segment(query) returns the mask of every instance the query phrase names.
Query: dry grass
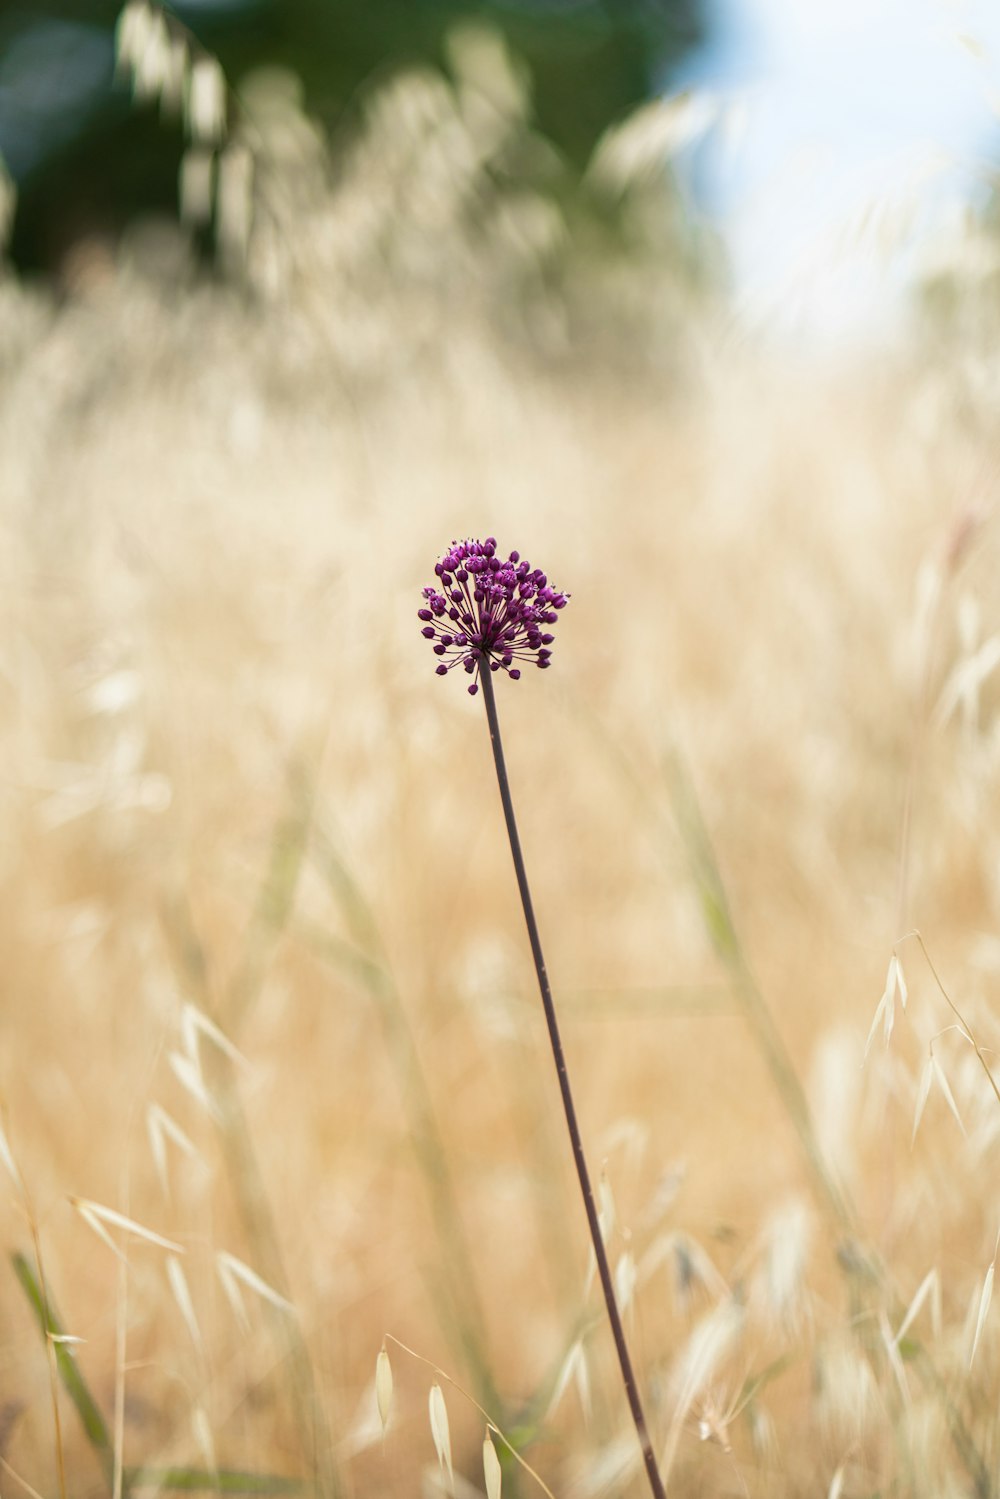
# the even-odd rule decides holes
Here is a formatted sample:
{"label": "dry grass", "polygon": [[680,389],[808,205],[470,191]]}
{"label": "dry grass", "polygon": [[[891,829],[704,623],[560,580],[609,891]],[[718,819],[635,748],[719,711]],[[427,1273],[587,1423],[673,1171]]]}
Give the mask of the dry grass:
{"label": "dry grass", "polygon": [[[894,944],[915,926],[988,1059],[997,971],[999,742],[995,677],[954,676],[998,630],[990,396],[970,346],[829,373],[763,355],[665,273],[604,274],[585,258],[549,293],[539,203],[483,244],[471,216],[489,152],[435,85],[386,100],[335,193],[325,188],[320,147],[300,134],[278,215],[260,225],[248,295],[177,279],[173,255],[92,260],[60,306],[7,281],[0,440],[3,1046],[0,1076],[11,1148],[30,1191],[50,1291],[109,1423],[118,1391],[125,1464],[206,1464],[310,1476],[340,1494],[437,1492],[426,1402],[433,1374],[390,1344],[396,1411],[384,1446],[375,1419],[374,1362],[387,1332],[441,1367],[490,1410],[557,1494],[641,1493],[634,1449],[594,1291],[478,702],[436,677],[414,613],[437,553],[454,535],[496,533],[571,589],[552,672],[501,694],[510,769],[586,1138],[616,1200],[612,1249],[638,1269],[629,1324],[673,1494],[955,1495],[993,1491],[1000,1342],[989,1311],[969,1360],[995,1241],[1000,1106],[913,940],[898,947],[910,995],[889,1044],[864,1045]],[[47,1364],[13,1271],[1,1282],[0,1437],[5,1467],[46,1495],[58,1487]],[[108,1205],[185,1248],[173,1271],[158,1244],[129,1239],[127,1276],[67,1197]],[[482,1418],[445,1383],[458,1493],[481,1484]],[[104,1492],[101,1467],[64,1399],[61,1428],[70,1493]],[[722,869],[740,941],[710,931],[691,858]],[[217,1275],[222,1253],[250,1267],[296,1308],[292,1316],[242,1281],[243,1324]],[[914,1108],[931,1038],[966,1132],[934,1086],[911,1148]],[[668,769],[679,749],[711,844],[700,849]],[[31,1254],[19,1192],[3,1195],[3,1244]],[[821,1158],[850,1198],[838,1219],[816,1175]],[[165,1192],[147,1131],[168,1114]],[[929,1271],[929,1293],[899,1349],[892,1338]],[[191,1017],[207,1015],[239,1052],[235,1061]],[[792,1063],[813,1115],[796,1131]],[[581,1333],[557,1408],[548,1399]]]}

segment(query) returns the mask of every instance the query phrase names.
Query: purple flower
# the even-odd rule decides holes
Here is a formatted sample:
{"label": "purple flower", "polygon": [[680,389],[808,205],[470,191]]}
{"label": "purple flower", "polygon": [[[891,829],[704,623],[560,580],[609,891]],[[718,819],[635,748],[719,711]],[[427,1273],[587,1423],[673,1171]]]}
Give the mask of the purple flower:
{"label": "purple flower", "polygon": [[502,669],[515,681],[521,674],[516,662],[529,661],[543,669],[550,665],[552,634],[547,632],[568,600],[568,595],[555,591],[544,574],[512,551],[505,562],[496,555],[496,540],[489,536],[485,541],[469,540],[455,542],[434,568],[439,584],[423,589],[425,604],[417,613],[424,624],[422,635],[432,642],[439,663],[436,669],[440,676],[459,665],[477,680],[467,689],[473,695],[478,691],[478,676],[485,661],[493,672]]}

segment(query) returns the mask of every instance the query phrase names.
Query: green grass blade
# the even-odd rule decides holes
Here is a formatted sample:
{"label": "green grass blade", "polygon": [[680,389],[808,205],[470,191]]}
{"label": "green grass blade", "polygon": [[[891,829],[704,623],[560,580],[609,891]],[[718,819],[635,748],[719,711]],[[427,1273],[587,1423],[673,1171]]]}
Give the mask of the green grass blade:
{"label": "green grass blade", "polygon": [[302,1480],[286,1476],[227,1469],[207,1470],[186,1467],[166,1468],[139,1467],[126,1470],[125,1476],[128,1487],[134,1490],[152,1488],[158,1491],[252,1495],[298,1494],[304,1492],[305,1486]]}
{"label": "green grass blade", "polygon": [[[106,1462],[110,1458],[111,1442],[108,1428],[73,1354],[71,1346],[60,1342],[53,1343],[58,1372],[65,1390],[79,1417],[89,1441]],[[11,1257],[14,1271],[33,1309],[44,1338],[58,1338],[66,1335],[50,1300],[47,1305],[35,1272],[22,1254],[16,1253]]]}

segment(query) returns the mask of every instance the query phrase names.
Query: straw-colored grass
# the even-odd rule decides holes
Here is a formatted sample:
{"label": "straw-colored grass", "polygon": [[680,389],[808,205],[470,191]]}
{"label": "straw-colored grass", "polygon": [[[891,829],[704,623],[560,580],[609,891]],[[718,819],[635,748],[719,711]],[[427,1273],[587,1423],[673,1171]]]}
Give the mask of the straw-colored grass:
{"label": "straw-colored grass", "polygon": [[[990,400],[967,346],[831,371],[762,352],[667,270],[604,271],[582,253],[548,291],[541,203],[505,204],[508,240],[475,238],[482,141],[435,84],[414,82],[385,101],[334,190],[308,135],[252,245],[249,292],[178,278],[174,253],[94,253],[61,303],[5,281],[0,411],[2,1088],[6,1137],[29,1198],[7,1170],[1,1237],[33,1266],[32,1218],[49,1294],[125,1468],[183,1466],[299,1476],[344,1495],[438,1492],[427,1392],[442,1386],[458,1494],[482,1488],[483,1418],[445,1376],[469,1392],[557,1495],[640,1494],[643,1481],[594,1284],[492,774],[481,703],[435,673],[414,614],[438,553],[455,536],[496,533],[570,590],[550,673],[503,685],[500,704],[516,802],[587,1144],[614,1202],[612,1248],[648,1409],[672,1494],[941,1496],[991,1492],[999,1454],[1000,1334],[982,1292],[996,1249],[1000,1106],[982,1066],[995,1043],[998,889],[997,563]],[[49,1364],[23,1283],[0,1266],[0,1489],[59,1491]],[[102,1464],[61,1392],[61,1443],[70,1494],[102,1493]],[[890,1039],[864,1046],[894,950],[908,990]],[[383,1442],[374,1400],[376,1359],[387,1333],[394,1408]],[[127,1268],[94,1230],[94,1203],[183,1248],[182,1256],[98,1213]],[[911,1146],[920,1081],[931,1043],[939,1065]],[[963,1039],[913,929],[982,1050]],[[506,1464],[504,1492],[532,1493],[533,1479]],[[926,1291],[904,1340],[894,1338],[920,1287]],[[715,903],[721,877],[736,933]]]}

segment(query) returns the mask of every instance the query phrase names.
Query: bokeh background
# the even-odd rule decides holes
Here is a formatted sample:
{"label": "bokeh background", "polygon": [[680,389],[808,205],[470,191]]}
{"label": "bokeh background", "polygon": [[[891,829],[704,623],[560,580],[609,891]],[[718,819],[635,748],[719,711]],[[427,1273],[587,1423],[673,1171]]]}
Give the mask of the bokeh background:
{"label": "bokeh background", "polygon": [[[998,278],[990,26],[977,12],[913,9],[851,43],[771,7],[655,3],[256,3],[0,8],[0,147],[5,163],[0,320],[0,923],[4,968],[0,1058],[0,1490],[6,1493],[313,1492],[328,1495],[484,1493],[483,1428],[495,1425],[505,1494],[640,1495],[644,1483],[595,1286],[478,700],[436,675],[415,611],[451,538],[493,534],[569,591],[550,672],[501,685],[500,710],[529,869],[619,1290],[670,1494],[989,1496],[998,1486],[1000,1350],[992,1302],[1000,1096],[993,1081],[1000,865],[996,477]],[[427,1403],[435,1381],[446,1397],[453,1473],[437,1460]],[[910,85],[939,100],[958,77],[962,115],[914,116]],[[395,1384],[386,1433],[376,1412],[376,1358],[384,1345]],[[833,78],[844,106],[813,109]]]}

